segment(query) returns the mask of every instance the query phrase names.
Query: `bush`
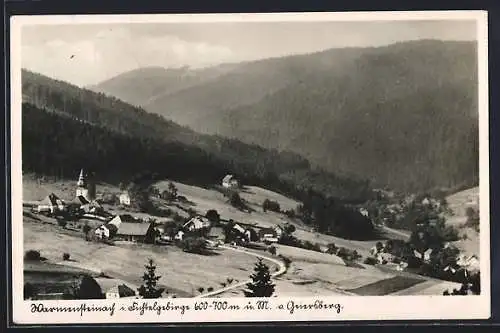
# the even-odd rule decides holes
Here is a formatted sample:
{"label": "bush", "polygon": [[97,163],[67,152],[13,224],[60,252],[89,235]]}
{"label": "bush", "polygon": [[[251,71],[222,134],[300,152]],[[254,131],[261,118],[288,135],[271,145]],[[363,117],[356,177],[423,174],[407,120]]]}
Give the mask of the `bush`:
{"label": "bush", "polygon": [[64,261],[68,261],[70,258],[70,254],[68,253],[64,253],[63,255],[63,259]]}
{"label": "bush", "polygon": [[203,238],[199,237],[195,238],[187,238],[181,241],[181,248],[186,252],[199,254],[203,254],[206,250],[206,242]]}
{"label": "bush", "polygon": [[374,265],[378,263],[377,259],[373,257],[368,257],[364,260],[364,264],[370,265]]}
{"label": "bush", "polygon": [[318,252],[322,252],[321,249],[321,245],[317,243],[313,243],[309,241],[303,241],[299,247],[303,248],[304,249]]}
{"label": "bush", "polygon": [[107,194],[103,194],[101,198],[101,202],[104,204],[115,205],[119,203],[119,199],[117,195],[110,193],[105,193]]}
{"label": "bush", "polygon": [[333,243],[329,243],[327,246],[327,253],[330,254],[335,254],[335,253],[337,250],[337,248],[335,244]]}
{"label": "bush", "polygon": [[237,192],[232,192],[230,196],[230,204],[234,207],[239,209],[242,210],[246,209],[246,206],[240,196]]}
{"label": "bush", "polygon": [[278,202],[267,199],[265,199],[262,205],[264,213],[265,212],[269,210],[275,212],[280,213],[281,211],[280,205]]}
{"label": "bush", "polygon": [[35,287],[30,283],[25,283],[24,286],[24,300],[26,300],[31,299],[37,295],[37,291]]}
{"label": "bush", "polygon": [[202,287],[200,287],[197,289],[200,294],[202,294],[203,293],[205,289]]}
{"label": "bush", "polygon": [[277,251],[276,247],[274,246],[269,246],[267,250],[269,250],[267,251],[273,255],[276,255]]}
{"label": "bush", "polygon": [[208,220],[214,224],[218,224],[220,220],[220,216],[216,209],[211,209],[206,212],[205,216]]}
{"label": "bush", "polygon": [[288,210],[284,211],[284,214],[289,218],[295,218],[296,216],[295,211],[293,210]]}
{"label": "bush", "polygon": [[34,261],[41,261],[41,255],[39,251],[33,250],[28,250],[25,254],[24,258],[25,260]]}
{"label": "bush", "polygon": [[292,261],[289,258],[282,255],[279,255],[279,256],[283,261],[285,265],[286,268],[290,268],[289,267]]}
{"label": "bush", "polygon": [[213,287],[208,287],[207,290],[207,292],[212,292],[214,290]]}
{"label": "bush", "polygon": [[57,221],[58,226],[60,226],[64,228],[65,226],[66,228],[67,222],[65,219],[58,218]]}

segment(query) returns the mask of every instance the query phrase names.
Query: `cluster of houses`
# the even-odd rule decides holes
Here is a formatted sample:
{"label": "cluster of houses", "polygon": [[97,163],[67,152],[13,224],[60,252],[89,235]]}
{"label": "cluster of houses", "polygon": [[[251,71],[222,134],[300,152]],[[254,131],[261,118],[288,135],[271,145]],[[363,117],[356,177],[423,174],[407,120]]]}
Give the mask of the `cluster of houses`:
{"label": "cluster of houses", "polygon": [[[147,223],[127,222],[123,220],[123,215],[117,215],[94,230],[94,234],[97,239],[109,239],[132,242],[143,242],[151,228],[154,230],[154,242],[158,244],[166,244],[176,241],[181,241],[188,237],[203,237],[213,244],[220,244],[226,242],[226,231],[222,225],[214,225],[208,218],[198,215],[191,218],[186,222],[181,225],[177,225],[173,220],[169,219]],[[247,226],[243,226],[234,222],[231,232],[234,234],[233,243],[240,243],[260,241],[268,244],[277,243],[283,232],[283,228],[279,225],[273,228],[259,228]]]}
{"label": "cluster of houses", "polygon": [[77,211],[85,216],[92,218],[105,219],[105,213],[103,208],[96,199],[94,190],[89,190],[93,188],[93,184],[89,184],[86,179],[83,168],[79,176],[77,184],[76,193],[74,199],[68,202],[66,202],[53,193],[48,194],[45,198],[35,205],[35,209],[36,213],[56,216],[60,214]]}
{"label": "cluster of houses", "polygon": [[[387,245],[381,244],[381,246],[375,246],[371,248],[370,253],[377,261],[379,264],[390,265],[395,265],[395,268],[400,271],[404,271],[408,267],[408,263],[402,260],[391,253],[387,247]],[[453,274],[457,273],[459,271],[463,271],[466,276],[471,273],[480,271],[480,263],[479,258],[475,255],[467,255],[463,254],[458,257],[455,265],[449,265],[443,268],[443,272],[449,272]],[[430,263],[434,253],[433,249],[429,248],[424,251],[413,250],[413,256],[425,263]],[[448,242],[445,246],[445,248],[451,245]]]}

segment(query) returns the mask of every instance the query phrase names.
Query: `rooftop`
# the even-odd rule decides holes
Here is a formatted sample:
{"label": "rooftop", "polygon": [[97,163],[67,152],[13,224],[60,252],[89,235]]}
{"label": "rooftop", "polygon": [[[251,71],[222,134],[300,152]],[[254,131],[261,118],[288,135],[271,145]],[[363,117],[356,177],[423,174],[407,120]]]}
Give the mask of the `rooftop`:
{"label": "rooftop", "polygon": [[119,227],[117,233],[117,235],[126,235],[141,236],[145,235],[149,227],[149,223],[132,223],[122,222]]}

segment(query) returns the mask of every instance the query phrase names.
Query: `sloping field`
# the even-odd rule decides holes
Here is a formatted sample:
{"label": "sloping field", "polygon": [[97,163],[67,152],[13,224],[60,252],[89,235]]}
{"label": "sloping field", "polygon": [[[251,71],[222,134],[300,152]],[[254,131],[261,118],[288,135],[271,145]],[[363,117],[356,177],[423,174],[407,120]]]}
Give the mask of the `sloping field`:
{"label": "sloping field", "polygon": [[460,284],[452,282],[446,281],[440,281],[442,282],[428,280],[415,285],[409,288],[398,291],[391,294],[395,296],[400,295],[419,295],[424,296],[437,295],[441,295],[446,290],[450,291],[450,292],[454,289],[460,289]]}
{"label": "sloping field", "polygon": [[369,296],[381,296],[390,294],[397,291],[406,289],[423,282],[423,280],[419,279],[401,276],[397,276],[367,284],[363,286],[353,289],[347,291],[360,295]]}
{"label": "sloping field", "polygon": [[253,206],[262,207],[262,203],[267,199],[269,200],[279,202],[281,210],[295,210],[300,203],[297,201],[272,191],[258,187],[252,186],[246,186],[243,191],[240,192],[240,196]]}
{"label": "sloping field", "polygon": [[280,255],[280,254],[292,260],[293,261],[297,261],[313,263],[321,263],[335,265],[345,266],[345,263],[343,259],[337,256],[299,248],[295,247],[287,246],[279,244],[276,244],[277,254]]}
{"label": "sloping field", "polygon": [[[467,221],[466,211],[468,207],[479,209],[479,187],[475,187],[454,194],[446,198],[447,201],[450,208],[455,215],[447,218],[446,222],[449,224],[459,228]],[[467,255],[476,255],[479,257],[480,242],[479,235],[476,231],[471,228],[464,228],[460,230],[462,235],[467,234],[467,240],[460,240],[454,243],[461,251],[463,253]]]}
{"label": "sloping field", "polygon": [[[195,294],[198,287],[218,289],[229,278],[242,281],[248,278],[256,261],[254,257],[245,254],[227,250],[218,250],[217,255],[207,256],[186,253],[175,247],[156,247],[148,245],[133,244],[126,246],[111,246],[99,243],[87,242],[83,239],[65,234],[58,233],[54,226],[24,220],[24,247],[25,251],[30,249],[39,250],[43,256],[54,262],[60,261],[64,252],[70,253],[71,257],[83,266],[101,270],[109,276],[123,280],[135,285],[141,285],[144,266],[149,258],[153,258],[157,266],[157,274],[162,276],[158,283],[167,286],[168,290],[180,296],[189,296]],[[274,264],[270,263],[271,269],[275,269]]]}
{"label": "sloping field", "polygon": [[[356,250],[362,255],[367,256],[371,248],[376,244],[377,240],[365,241],[358,241],[348,240],[328,235],[325,235],[313,232],[308,228],[301,225],[289,219],[284,215],[272,212],[263,212],[261,206],[265,197],[274,198],[279,202],[296,208],[296,202],[281,195],[261,188],[249,186],[248,193],[240,192],[241,197],[247,199],[254,210],[252,213],[243,212],[231,206],[223,194],[215,190],[202,188],[175,182],[173,182],[178,190],[178,194],[184,196],[195,204],[191,208],[204,215],[208,209],[216,209],[223,219],[232,219],[236,221],[263,227],[270,227],[288,222],[293,223],[297,228],[294,234],[299,239],[322,245],[327,245],[334,242],[337,246]],[[167,189],[169,181],[160,181],[156,185],[160,191]]]}
{"label": "sloping field", "polygon": [[466,208],[470,207],[479,209],[479,187],[474,187],[451,195],[446,198],[449,207],[455,215],[446,221],[451,224],[461,223],[465,222],[466,218]]}
{"label": "sloping field", "polygon": [[[23,177],[23,201],[38,201],[44,199],[48,194],[53,193],[65,201],[69,201],[75,198],[76,190],[76,186],[78,175],[76,175],[74,180],[55,181],[49,178],[45,178],[37,177],[31,174],[25,174]],[[120,192],[117,187],[109,184],[98,183],[96,186],[96,195],[99,196],[105,193],[114,193],[116,194]]]}

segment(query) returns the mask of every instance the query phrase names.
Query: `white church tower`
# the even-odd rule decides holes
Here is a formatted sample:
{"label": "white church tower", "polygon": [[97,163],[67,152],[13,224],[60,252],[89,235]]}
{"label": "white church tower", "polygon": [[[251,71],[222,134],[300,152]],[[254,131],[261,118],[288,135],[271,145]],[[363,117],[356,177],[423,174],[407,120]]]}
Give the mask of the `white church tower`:
{"label": "white church tower", "polygon": [[82,196],[86,199],[89,200],[89,191],[87,186],[87,182],[85,176],[83,168],[80,173],[79,178],[77,183],[76,196]]}

